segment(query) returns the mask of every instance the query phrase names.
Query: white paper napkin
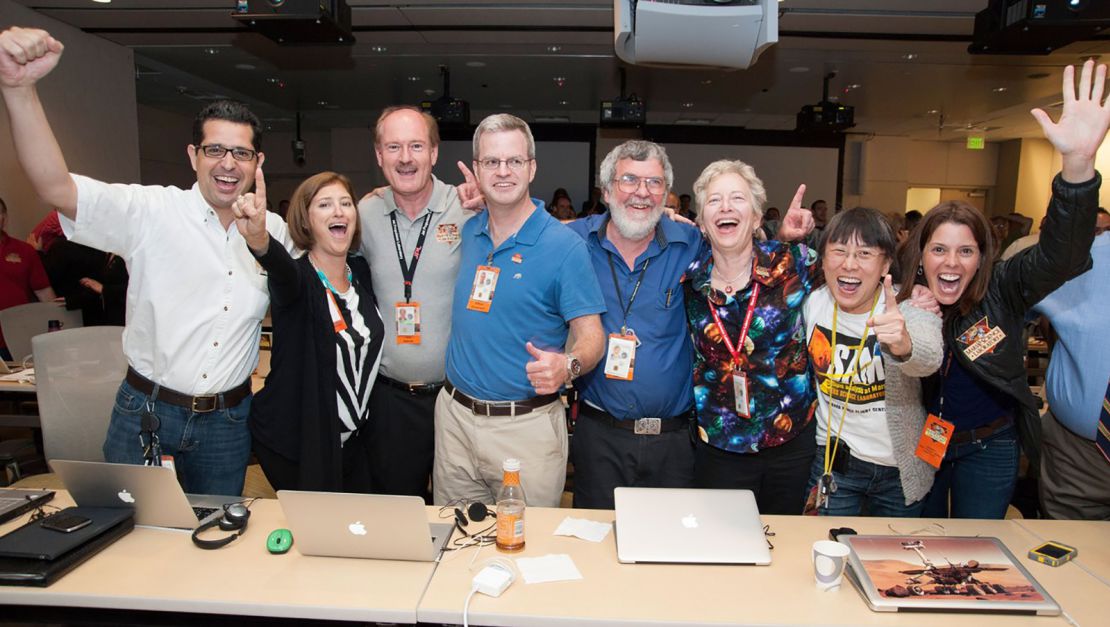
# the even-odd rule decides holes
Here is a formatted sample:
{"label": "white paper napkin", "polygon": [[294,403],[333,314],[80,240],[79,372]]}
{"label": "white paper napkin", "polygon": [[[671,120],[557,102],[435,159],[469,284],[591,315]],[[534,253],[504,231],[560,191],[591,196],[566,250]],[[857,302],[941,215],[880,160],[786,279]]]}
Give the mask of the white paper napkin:
{"label": "white paper napkin", "polygon": [[608,523],[569,517],[568,515],[553,533],[557,535],[571,536],[592,542],[601,542],[609,533],[612,528],[612,524]]}
{"label": "white paper napkin", "polygon": [[525,583],[530,584],[560,581],[579,580],[583,578],[569,555],[565,554],[550,554],[545,556],[534,558],[519,558],[515,560]]}

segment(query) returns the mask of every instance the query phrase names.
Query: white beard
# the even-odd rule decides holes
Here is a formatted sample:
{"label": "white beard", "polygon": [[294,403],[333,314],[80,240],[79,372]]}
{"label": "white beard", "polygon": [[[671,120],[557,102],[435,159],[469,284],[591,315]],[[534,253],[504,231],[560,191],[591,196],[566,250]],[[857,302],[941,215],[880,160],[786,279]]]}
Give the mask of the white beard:
{"label": "white beard", "polygon": [[624,238],[634,241],[642,240],[654,231],[665,208],[661,205],[651,212],[645,220],[631,220],[623,207],[614,202],[610,209],[611,218],[618,231]]}

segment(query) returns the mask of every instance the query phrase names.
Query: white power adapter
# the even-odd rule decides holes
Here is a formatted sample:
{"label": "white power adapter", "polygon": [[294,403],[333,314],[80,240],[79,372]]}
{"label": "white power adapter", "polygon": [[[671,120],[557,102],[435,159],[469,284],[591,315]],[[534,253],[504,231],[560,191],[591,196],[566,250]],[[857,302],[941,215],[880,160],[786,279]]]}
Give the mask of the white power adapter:
{"label": "white power adapter", "polygon": [[488,596],[495,597],[499,597],[512,583],[515,578],[515,573],[496,563],[485,566],[474,578],[473,583],[473,588],[479,592]]}

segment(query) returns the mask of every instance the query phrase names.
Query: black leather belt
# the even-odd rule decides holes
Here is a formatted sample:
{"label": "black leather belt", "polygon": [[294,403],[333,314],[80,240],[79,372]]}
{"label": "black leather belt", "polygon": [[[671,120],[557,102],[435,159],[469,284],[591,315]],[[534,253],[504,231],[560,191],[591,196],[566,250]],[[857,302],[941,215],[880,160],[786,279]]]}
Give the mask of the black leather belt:
{"label": "black leather belt", "polygon": [[453,386],[449,381],[445,381],[444,388],[454,400],[470,409],[475,414],[493,417],[504,417],[525,414],[545,406],[559,399],[559,395],[555,393],[534,397],[520,401],[496,401],[488,402],[475,399],[463,393]]}
{"label": "black leather belt", "polygon": [[[216,394],[194,396],[178,392],[163,386],[159,386],[157,396],[154,400],[163,402],[190,409],[196,413],[207,413],[221,408],[230,408],[236,406],[251,394],[251,381],[249,378],[241,384],[230,390]],[[144,394],[152,395],[155,387],[154,383],[129,367],[126,374],[125,381]],[[220,399],[221,395],[223,401],[221,406]]]}
{"label": "black leather belt", "polygon": [[663,418],[648,417],[636,419],[619,419],[582,401],[579,406],[579,413],[608,426],[634,432],[641,435],[654,435],[681,430],[689,427],[692,417],[692,412],[688,411],[675,417]]}
{"label": "black leather belt", "polygon": [[988,424],[974,429],[956,432],[951,436],[951,444],[957,445],[982,440],[995,434],[1010,426],[1013,422],[1012,417],[1008,416],[1003,416]]}
{"label": "black leather belt", "polygon": [[439,390],[443,387],[443,382],[433,383],[418,383],[412,384],[403,382],[387,377],[383,375],[379,375],[376,379],[380,382],[391,387],[404,391],[416,396],[425,396],[438,394]]}

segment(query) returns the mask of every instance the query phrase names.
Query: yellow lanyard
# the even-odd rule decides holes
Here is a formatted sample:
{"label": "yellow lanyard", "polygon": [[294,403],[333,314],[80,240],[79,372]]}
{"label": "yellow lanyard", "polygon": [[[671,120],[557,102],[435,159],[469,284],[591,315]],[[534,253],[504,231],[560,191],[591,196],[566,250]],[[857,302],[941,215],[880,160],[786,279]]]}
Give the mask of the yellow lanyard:
{"label": "yellow lanyard", "polygon": [[[835,437],[837,443],[830,448],[830,444],[833,438],[826,436],[826,442],[823,461],[823,475],[831,474],[832,463],[835,457],[840,440],[840,436],[845,419],[849,403],[856,389],[856,383],[851,383],[848,387]],[[842,374],[836,375],[826,373],[817,375],[819,379],[822,375],[828,379],[848,379],[859,373],[859,361],[867,338],[871,330],[870,325],[866,325],[859,343],[855,348],[855,357],[848,371]],[[834,309],[832,326],[831,349],[835,351],[837,344],[837,334],[839,306],[834,300]],[[825,404],[831,432],[832,409],[831,400],[826,399]],[[877,291],[868,317],[873,316],[881,291]],[[821,396],[820,383],[818,380],[818,396]]]}

